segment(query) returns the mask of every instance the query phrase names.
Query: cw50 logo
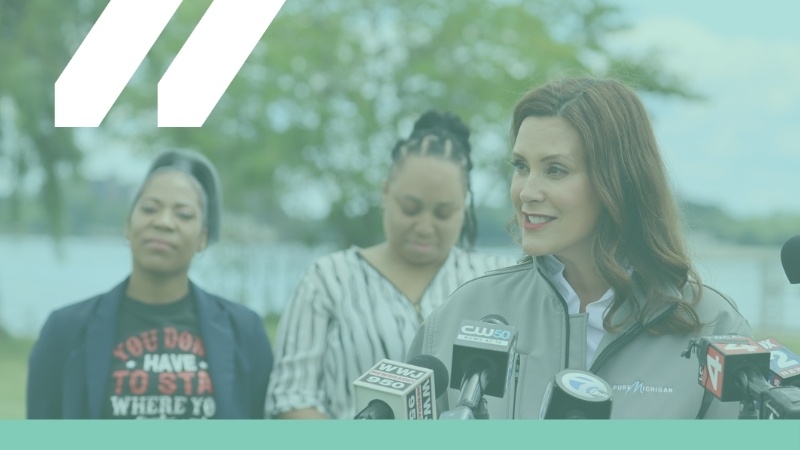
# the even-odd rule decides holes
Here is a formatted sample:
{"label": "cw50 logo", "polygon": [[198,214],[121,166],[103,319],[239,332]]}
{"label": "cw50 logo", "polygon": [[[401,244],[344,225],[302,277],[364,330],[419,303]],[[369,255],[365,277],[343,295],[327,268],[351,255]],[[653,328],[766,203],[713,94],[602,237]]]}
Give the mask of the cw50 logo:
{"label": "cw50 logo", "polygon": [[461,332],[465,334],[470,335],[492,338],[503,340],[507,340],[511,338],[511,331],[484,327],[480,327],[472,325],[463,325],[461,328]]}
{"label": "cw50 logo", "polygon": [[[203,124],[286,0],[214,0],[157,85],[158,127],[199,127]],[[55,127],[98,127],[183,0],[111,0],[55,83]]]}

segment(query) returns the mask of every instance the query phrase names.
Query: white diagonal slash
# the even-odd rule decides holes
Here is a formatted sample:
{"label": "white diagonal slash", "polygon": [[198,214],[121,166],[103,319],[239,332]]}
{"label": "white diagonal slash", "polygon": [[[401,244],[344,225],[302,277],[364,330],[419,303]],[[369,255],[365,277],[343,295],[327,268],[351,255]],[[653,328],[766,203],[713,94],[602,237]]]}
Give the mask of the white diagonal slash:
{"label": "white diagonal slash", "polygon": [[55,127],[98,127],[163,30],[183,0],[111,0],[55,83]]}
{"label": "white diagonal slash", "polygon": [[203,124],[286,0],[214,0],[158,84],[158,127],[199,127]]}

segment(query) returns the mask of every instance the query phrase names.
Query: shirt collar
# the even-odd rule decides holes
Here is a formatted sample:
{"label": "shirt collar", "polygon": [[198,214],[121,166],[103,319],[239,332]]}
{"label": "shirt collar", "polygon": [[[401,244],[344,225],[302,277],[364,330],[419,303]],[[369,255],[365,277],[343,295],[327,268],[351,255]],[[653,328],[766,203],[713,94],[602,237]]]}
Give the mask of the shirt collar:
{"label": "shirt collar", "polygon": [[[580,300],[574,290],[565,278],[564,273],[565,265],[553,255],[546,255],[540,258],[542,266],[545,274],[565,300],[567,304],[570,314],[578,313],[580,306]],[[614,291],[610,287],[600,298],[590,304],[591,309],[595,309],[600,308],[600,311],[604,311],[614,297]]]}

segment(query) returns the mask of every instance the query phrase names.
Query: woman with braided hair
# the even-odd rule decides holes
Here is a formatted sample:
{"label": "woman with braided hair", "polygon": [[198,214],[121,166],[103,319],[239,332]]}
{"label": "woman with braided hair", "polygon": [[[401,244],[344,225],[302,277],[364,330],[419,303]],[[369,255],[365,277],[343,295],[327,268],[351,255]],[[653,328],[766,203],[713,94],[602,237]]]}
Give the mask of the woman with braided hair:
{"label": "woman with braided hair", "polygon": [[281,319],[275,344],[276,360],[267,395],[267,415],[280,418],[353,418],[355,414],[352,389],[352,382],[383,358],[402,361],[413,336],[426,316],[463,283],[490,270],[513,264],[513,258],[484,255],[472,251],[477,229],[471,191],[470,172],[472,167],[468,128],[456,115],[431,110],[417,120],[409,137],[398,141],[392,150],[391,170],[382,190],[384,241],[368,248],[353,247],[319,258],[306,272]]}

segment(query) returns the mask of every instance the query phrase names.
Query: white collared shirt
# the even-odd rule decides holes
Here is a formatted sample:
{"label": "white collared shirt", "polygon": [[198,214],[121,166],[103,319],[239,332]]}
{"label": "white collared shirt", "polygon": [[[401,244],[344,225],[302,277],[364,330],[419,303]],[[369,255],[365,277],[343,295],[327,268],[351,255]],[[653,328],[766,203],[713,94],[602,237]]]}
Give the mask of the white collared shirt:
{"label": "white collared shirt", "polygon": [[[588,304],[585,311],[588,315],[586,358],[586,369],[590,368],[600,342],[606,332],[603,326],[603,322],[607,308],[611,303],[614,297],[614,290],[610,288],[598,299]],[[569,314],[578,314],[580,309],[580,299],[563,275],[566,266],[553,255],[546,255],[541,258],[546,274],[557,290],[565,300],[567,305]]]}

